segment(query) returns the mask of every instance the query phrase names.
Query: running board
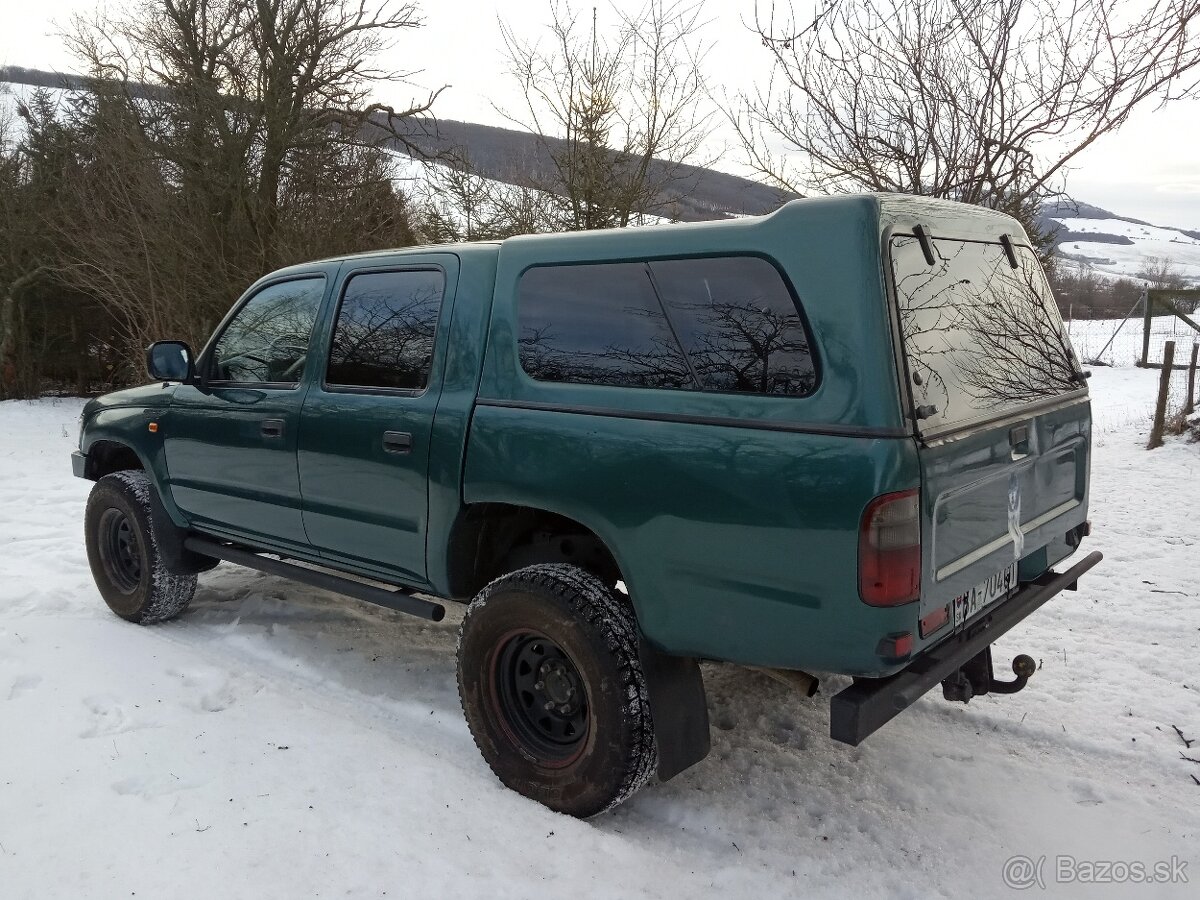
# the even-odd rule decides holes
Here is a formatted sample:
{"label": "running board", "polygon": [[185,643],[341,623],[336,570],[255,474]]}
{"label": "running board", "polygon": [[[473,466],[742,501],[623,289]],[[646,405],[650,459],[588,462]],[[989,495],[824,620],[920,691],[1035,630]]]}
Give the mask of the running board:
{"label": "running board", "polygon": [[379,606],[433,621],[442,621],[446,611],[442,605],[412,596],[412,590],[407,588],[391,590],[373,586],[325,571],[293,564],[248,550],[199,537],[189,536],[184,541],[184,546],[191,551],[315,587],[344,595]]}

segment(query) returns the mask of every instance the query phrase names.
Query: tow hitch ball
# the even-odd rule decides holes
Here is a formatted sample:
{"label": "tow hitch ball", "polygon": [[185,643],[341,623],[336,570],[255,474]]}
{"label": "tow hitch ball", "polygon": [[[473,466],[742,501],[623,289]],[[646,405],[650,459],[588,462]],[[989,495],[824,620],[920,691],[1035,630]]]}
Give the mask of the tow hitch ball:
{"label": "tow hitch ball", "polygon": [[1015,678],[1009,681],[999,680],[994,675],[991,657],[991,648],[987,647],[942,682],[944,699],[967,703],[972,697],[990,693],[1011,694],[1020,691],[1036,671],[1036,663],[1029,655],[1021,654],[1014,658],[1012,665]]}

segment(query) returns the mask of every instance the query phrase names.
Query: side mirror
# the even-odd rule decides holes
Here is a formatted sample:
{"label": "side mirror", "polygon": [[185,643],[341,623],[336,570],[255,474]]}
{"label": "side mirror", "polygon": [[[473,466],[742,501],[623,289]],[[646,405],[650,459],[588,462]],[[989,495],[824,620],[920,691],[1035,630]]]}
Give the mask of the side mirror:
{"label": "side mirror", "polygon": [[188,383],[194,380],[194,367],[192,351],[186,342],[176,341],[160,341],[152,344],[147,350],[147,369],[152,379],[159,381],[176,381]]}

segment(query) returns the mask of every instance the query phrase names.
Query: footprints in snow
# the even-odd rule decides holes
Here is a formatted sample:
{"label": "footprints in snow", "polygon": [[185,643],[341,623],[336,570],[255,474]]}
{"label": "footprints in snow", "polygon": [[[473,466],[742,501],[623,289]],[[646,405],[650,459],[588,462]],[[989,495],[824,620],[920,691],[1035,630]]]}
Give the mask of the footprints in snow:
{"label": "footprints in snow", "polygon": [[[110,695],[94,695],[83,699],[88,722],[79,735],[80,739],[112,738],[112,756],[119,772],[125,766],[119,761],[124,757],[138,760],[149,744],[139,748],[136,741],[117,741],[116,736],[146,729],[186,730],[195,728],[195,715],[221,712],[233,706],[243,697],[261,690],[262,684],[218,671],[169,669],[155,686],[162,696],[158,703],[140,708],[122,702]],[[204,786],[205,781],[195,779],[182,764],[178,772],[170,772],[168,766],[140,767],[127,776],[112,782],[111,789],[116,795],[154,798]]]}
{"label": "footprints in snow", "polygon": [[[171,669],[167,674],[180,682],[187,690],[187,694],[183,700],[185,706],[198,712],[212,713],[224,711],[234,705],[244,691],[236,678],[231,678],[223,674],[202,674]],[[252,686],[249,693],[257,693],[260,687]]]}
{"label": "footprints in snow", "polygon": [[118,702],[107,696],[86,697],[83,702],[89,713],[89,724],[81,731],[79,736],[84,739],[112,736],[151,726],[139,722],[129,710]]}
{"label": "footprints in snow", "polygon": [[25,693],[37,687],[42,681],[41,677],[35,674],[18,675],[13,681],[8,692],[7,697],[9,700],[13,700]]}
{"label": "footprints in snow", "polygon": [[[217,713],[232,707],[245,692],[236,679],[225,675],[190,672],[172,669],[166,673],[173,683],[183,687],[178,703],[185,709],[201,713]],[[142,712],[108,695],[95,695],[84,699],[88,722],[79,735],[83,739],[107,737],[148,728],[166,727],[169,723],[152,720]],[[14,684],[10,695],[34,687],[40,679],[35,676],[28,676]],[[249,692],[256,693],[260,688],[254,685]]]}

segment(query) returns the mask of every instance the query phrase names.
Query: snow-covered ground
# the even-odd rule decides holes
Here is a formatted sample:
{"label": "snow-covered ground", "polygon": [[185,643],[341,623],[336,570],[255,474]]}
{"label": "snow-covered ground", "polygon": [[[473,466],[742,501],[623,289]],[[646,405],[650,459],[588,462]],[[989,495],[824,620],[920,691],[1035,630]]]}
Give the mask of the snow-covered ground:
{"label": "snow-covered ground", "polygon": [[[612,814],[583,822],[560,816],[500,787],[480,758],[463,723],[454,684],[455,610],[435,625],[225,565],[204,576],[193,607],[179,621],[143,629],[110,615],[92,584],[82,545],[81,516],[89,485],[69,474],[81,400],[0,403],[0,896],[6,898],[412,896],[762,897],[1006,897],[1001,866],[1012,856],[1047,857],[1042,875],[1054,897],[1192,897],[1200,877],[1200,783],[1200,742],[1187,749],[1175,729],[1200,740],[1200,447],[1177,440],[1152,453],[1142,450],[1156,372],[1097,368],[1092,381],[1096,417],[1090,548],[1106,552],[1102,566],[1000,642],[998,666],[1020,651],[1032,654],[1042,667],[1024,693],[950,705],[935,691],[855,750],[828,740],[828,697],[846,682],[832,677],[807,701],[759,674],[733,667],[706,667],[714,745],[711,757],[668,784],[651,786]],[[1186,861],[1192,885],[1055,885],[1057,855],[1083,860]]]}

